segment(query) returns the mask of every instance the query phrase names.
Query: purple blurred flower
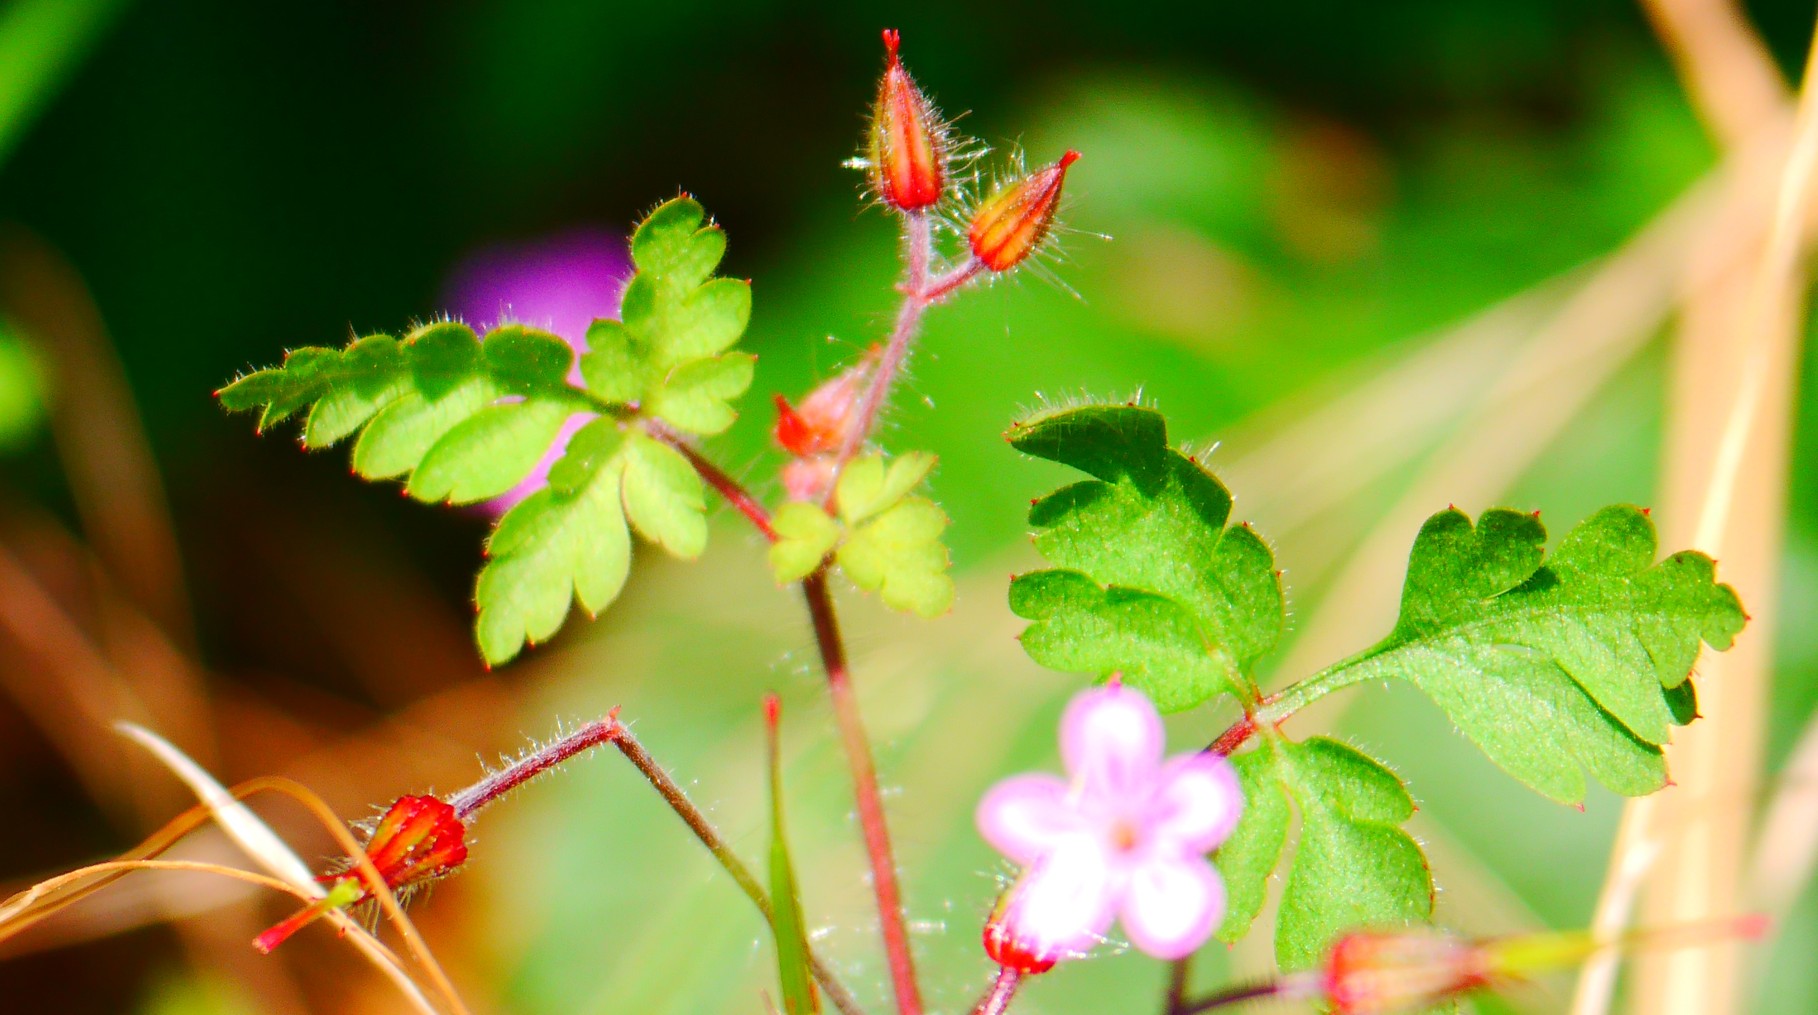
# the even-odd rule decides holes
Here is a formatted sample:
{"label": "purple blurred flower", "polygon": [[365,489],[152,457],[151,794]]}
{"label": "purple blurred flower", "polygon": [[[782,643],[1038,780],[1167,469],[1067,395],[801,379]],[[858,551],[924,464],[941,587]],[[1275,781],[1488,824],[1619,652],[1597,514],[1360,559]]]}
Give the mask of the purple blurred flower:
{"label": "purple blurred flower", "polygon": [[[632,272],[624,238],[602,229],[576,229],[524,243],[491,246],[469,256],[451,272],[444,301],[451,314],[483,333],[503,323],[519,323],[549,331],[567,341],[579,353],[587,352],[586,331],[595,318],[617,318],[623,290]],[[593,415],[582,413],[567,420],[553,445],[525,480],[509,492],[481,506],[490,513],[502,513],[546,484],[549,468],[559,459],[569,440]],[[569,373],[570,383],[581,384],[578,363]]]}

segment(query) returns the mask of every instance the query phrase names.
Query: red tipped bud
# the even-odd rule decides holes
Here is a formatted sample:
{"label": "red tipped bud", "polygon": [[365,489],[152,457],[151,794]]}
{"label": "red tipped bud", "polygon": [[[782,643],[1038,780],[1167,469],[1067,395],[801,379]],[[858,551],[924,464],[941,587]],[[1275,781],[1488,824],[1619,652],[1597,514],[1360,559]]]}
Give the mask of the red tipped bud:
{"label": "red tipped bud", "polygon": [[1053,224],[1067,169],[1080,157],[1078,152],[1069,150],[1056,162],[999,189],[973,212],[968,234],[969,244],[974,255],[985,267],[994,272],[1007,271],[1028,258],[1047,237]]}
{"label": "red tipped bud", "polygon": [[778,414],[772,433],[777,444],[794,457],[783,468],[782,481],[791,500],[813,502],[825,497],[834,472],[834,462],[854,427],[858,426],[862,400],[877,368],[880,351],[875,345],[856,363],[812,391],[796,406],[781,395],[773,396]]}
{"label": "red tipped bud", "polygon": [[[396,893],[449,874],[466,860],[465,827],[452,805],[434,796],[404,796],[395,801],[380,819],[366,845],[366,853],[386,885]],[[328,895],[264,932],[255,941],[255,947],[266,953],[331,909],[352,906],[373,897],[370,889],[358,870],[322,877],[330,886]]]}
{"label": "red tipped bud", "polygon": [[1486,983],[1489,975],[1481,951],[1470,942],[1439,931],[1355,932],[1340,939],[1329,954],[1324,975],[1325,997],[1337,1015],[1384,1015],[1425,1007]]}
{"label": "red tipped bud", "polygon": [[881,201],[889,207],[905,211],[923,209],[940,203],[947,183],[947,141],[939,113],[903,67],[898,55],[900,34],[892,28],[882,34],[889,58],[873,110],[866,164],[872,189]]}
{"label": "red tipped bud", "polygon": [[1062,956],[1051,948],[1046,948],[1018,933],[1006,913],[1008,896],[1000,903],[983,930],[983,945],[987,956],[1001,967],[1026,975],[1040,974],[1053,968]]}

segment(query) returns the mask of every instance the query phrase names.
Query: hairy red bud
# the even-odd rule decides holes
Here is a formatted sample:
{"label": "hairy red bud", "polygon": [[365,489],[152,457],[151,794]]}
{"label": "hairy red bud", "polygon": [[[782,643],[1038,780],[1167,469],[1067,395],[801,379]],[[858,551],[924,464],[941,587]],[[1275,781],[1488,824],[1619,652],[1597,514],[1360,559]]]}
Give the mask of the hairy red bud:
{"label": "hairy red bud", "polygon": [[882,33],[889,59],[873,110],[866,163],[873,191],[886,206],[904,211],[927,208],[941,202],[947,182],[947,141],[939,113],[903,67],[898,55],[900,34],[891,28]]}
{"label": "hairy red bud", "polygon": [[994,272],[1007,271],[1027,259],[1048,236],[1053,223],[1067,170],[1080,156],[1078,152],[1069,150],[1056,162],[999,189],[974,211],[967,237],[973,254],[985,267]]}
{"label": "hairy red bud", "polygon": [[[366,846],[367,855],[387,886],[395,893],[443,876],[460,866],[466,859],[465,827],[452,805],[436,797],[407,795],[396,800],[379,820]],[[372,897],[372,891],[357,869],[319,879],[331,886],[326,896],[259,935],[254,946],[265,954],[330,909],[355,905]]]}
{"label": "hairy red bud", "polygon": [[772,431],[776,443],[795,457],[806,457],[838,451],[842,446],[855,419],[861,397],[877,366],[880,351],[874,346],[856,363],[816,388],[797,405],[792,406],[781,394],[773,396],[779,417]]}

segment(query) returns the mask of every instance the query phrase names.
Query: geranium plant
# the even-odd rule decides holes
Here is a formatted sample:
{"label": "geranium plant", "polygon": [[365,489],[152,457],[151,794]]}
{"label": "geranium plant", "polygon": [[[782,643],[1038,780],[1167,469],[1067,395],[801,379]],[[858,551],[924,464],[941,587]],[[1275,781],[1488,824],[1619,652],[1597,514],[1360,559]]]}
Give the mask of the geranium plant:
{"label": "geranium plant", "polygon": [[[1285,591],[1269,540],[1233,515],[1232,495],[1205,463],[1175,443],[1159,410],[1135,400],[1048,406],[1007,424],[1006,469],[1021,455],[1077,470],[1078,480],[1034,502],[1027,517],[1045,566],[1013,577],[1007,591],[1029,657],[1081,685],[1060,725],[1054,774],[1006,777],[977,804],[978,831],[1020,871],[998,896],[973,899],[988,979],[976,1013],[1006,1012],[1029,977],[1053,976],[1118,939],[1177,967],[1164,1008],[1175,1015],[1266,997],[1310,998],[1343,1013],[1416,1010],[1620,943],[1572,935],[1473,943],[1433,926],[1435,875],[1423,846],[1403,828],[1416,803],[1392,768],[1358,746],[1285,724],[1314,701],[1356,685],[1409,681],[1507,774],[1562,805],[1582,802],[1589,777],[1628,797],[1668,785],[1663,745],[1696,715],[1699,653],[1730,647],[1747,615],[1705,554],[1660,548],[1647,510],[1620,504],[1596,512],[1552,543],[1537,513],[1436,506],[1409,551],[1397,621],[1372,644],[1281,687],[1263,687],[1257,665],[1279,647],[1288,625]],[[977,145],[957,134],[904,67],[896,32],[884,33],[887,60],[859,158],[870,200],[901,226],[901,302],[890,331],[808,393],[772,393],[782,501],[768,504],[714,459],[710,442],[749,407],[755,357],[738,346],[751,312],[751,284],[717,274],[728,238],[691,195],[662,201],[636,225],[618,316],[595,320],[581,337],[502,317],[481,331],[452,316],[333,348],[303,348],[219,391],[225,410],[256,413],[261,431],[298,418],[305,449],[351,443],[353,472],[430,504],[492,504],[499,512],[475,586],[477,651],[496,667],[555,637],[576,610],[593,616],[613,605],[645,545],[688,560],[707,550],[710,503],[724,500],[766,543],[777,583],[797,587],[809,616],[856,799],[895,1012],[928,1011],[905,918],[890,830],[831,588],[846,582],[897,610],[930,618],[959,608],[942,537],[949,520],[925,489],[935,456],[880,439],[878,427],[930,311],[1044,256],[1077,151],[980,185]],[[385,808],[343,865],[321,873],[302,910],[257,939],[269,951],[314,921],[486,861],[465,830],[482,806],[582,751],[610,744],[636,765],[757,906],[773,932],[781,1011],[859,1010],[853,994],[813,951],[787,843],[774,698],[763,709],[771,735],[772,849],[759,879],[614,714],[556,738],[458,794],[407,793]],[[1206,944],[1248,936],[1281,873],[1273,943],[1280,977],[1191,997],[1185,963]],[[1234,702],[1238,721],[1169,750],[1160,715]],[[458,1008],[451,990],[419,1003]]]}

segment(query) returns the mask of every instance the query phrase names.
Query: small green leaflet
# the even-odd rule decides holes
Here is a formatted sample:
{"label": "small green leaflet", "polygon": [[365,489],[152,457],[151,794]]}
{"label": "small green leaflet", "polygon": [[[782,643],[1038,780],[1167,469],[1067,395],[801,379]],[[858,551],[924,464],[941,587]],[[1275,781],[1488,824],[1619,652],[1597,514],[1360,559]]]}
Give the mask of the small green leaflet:
{"label": "small green leaflet", "polygon": [[887,466],[882,456],[862,456],[848,463],[836,488],[837,519],[815,504],[791,501],[776,512],[772,524],[779,537],[769,551],[770,563],[780,583],[798,581],[813,573],[829,554],[852,582],[864,590],[877,592],[888,607],[926,617],[938,616],[950,609],[954,594],[948,553],[940,538],[949,520],[934,502],[910,493],[921,484],[936,463],[932,455],[911,452],[899,456]]}
{"label": "small green leaflet", "polygon": [[766,698],[767,760],[770,799],[771,841],[768,861],[771,905],[771,923],[778,961],[780,990],[785,1015],[813,1015],[821,1010],[809,963],[806,930],[798,885],[787,844],[783,807],[783,795],[779,749],[779,707],[775,695]]}
{"label": "small green leaflet", "polygon": [[352,455],[356,472],[368,480],[408,478],[407,491],[419,500],[468,503],[504,494],[529,474],[568,417],[594,408],[584,394],[568,386],[564,378],[573,360],[573,350],[557,336],[514,325],[494,329],[482,342],[469,327],[458,322],[440,321],[418,328],[401,340],[384,335],[367,336],[342,349],[310,347],[291,351],[283,365],[244,376],[218,393],[223,407],[231,411],[261,410],[260,429],[266,429],[307,408],[302,435],[305,448],[322,449],[359,432]]}
{"label": "small green leaflet", "polygon": [[318,449],[354,436],[353,469],[368,480],[402,479],[409,495],[427,502],[473,503],[502,495],[527,478],[576,415],[592,416],[551,471],[549,484],[508,511],[487,543],[489,560],[477,581],[477,638],[486,661],[496,665],[559,630],[574,598],[594,614],[616,599],[629,570],[631,529],[681,558],[698,556],[706,542],[704,489],[688,460],[645,428],[660,422],[665,433],[715,434],[735,418],[730,403],[750,386],[754,357],[730,350],[750,318],[749,284],[713,276],[726,240],[693,199],[679,197],[660,206],[639,225],[630,243],[637,273],[627,286],[619,321],[597,321],[589,333],[593,351],[581,358],[585,390],[567,382],[575,353],[560,337],[517,325],[500,325],[481,339],[461,322],[439,321],[416,329],[401,340],[383,334],[361,338],[343,349],[301,348],[290,353],[281,366],[243,376],[218,394],[228,411],[258,410],[262,430],[304,411],[303,446]]}
{"label": "small green leaflet", "polygon": [[752,307],[749,282],[712,276],[727,247],[724,232],[707,221],[701,205],[685,196],[662,204],[641,223],[632,238],[631,251],[637,272],[623,293],[620,320],[596,320],[587,335],[590,352],[581,358],[581,370],[589,391],[606,402],[636,406],[679,430],[704,436],[724,431],[736,417],[730,401],[743,394],[751,383],[755,356],[729,351],[743,333]]}
{"label": "small green leaflet", "polygon": [[1536,516],[1502,509],[1486,511],[1476,524],[1454,508],[1428,519],[1412,550],[1399,621],[1383,642],[1311,679],[1329,687],[1389,677],[1408,679],[1436,701],[1463,733],[1509,773],[1551,799],[1576,804],[1585,793],[1584,769],[1617,792],[1634,797],[1655,791],[1667,782],[1662,751],[1672,725],[1690,721],[1697,707],[1689,679],[1702,643],[1726,650],[1747,620],[1733,588],[1716,582],[1710,558],[1688,550],[1657,561],[1657,539],[1651,520],[1639,508],[1623,505],[1603,509],[1571,530],[1549,558],[1545,554],[1546,531]]}
{"label": "small green leaflet", "polygon": [[1246,686],[1246,673],[1281,637],[1286,609],[1271,550],[1248,525],[1227,527],[1232,497],[1211,473],[1169,445],[1162,414],[1137,405],[1073,407],[1040,415],[1014,426],[1007,439],[1020,452],[1073,467],[1093,477],[1040,499],[1029,513],[1037,548],[1055,567],[1017,576],[1010,587],[1011,610],[1033,622],[1020,638],[1032,659],[1053,669],[1107,676],[1114,671],[1149,695],[1163,711],[1180,711]]}
{"label": "small green leaflet", "polygon": [[1289,868],[1277,922],[1276,955],[1282,970],[1314,967],[1339,933],[1359,927],[1381,928],[1424,923],[1432,917],[1434,886],[1424,853],[1399,826],[1414,814],[1414,804],[1398,777],[1377,762],[1339,741],[1317,737],[1301,743],[1266,734],[1255,749],[1232,757],[1245,793],[1245,808],[1237,828],[1213,858],[1227,886],[1228,908],[1218,938],[1232,944],[1243,937],[1265,902],[1268,878],[1280,859],[1289,829],[1290,803],[1300,816],[1300,834]]}

